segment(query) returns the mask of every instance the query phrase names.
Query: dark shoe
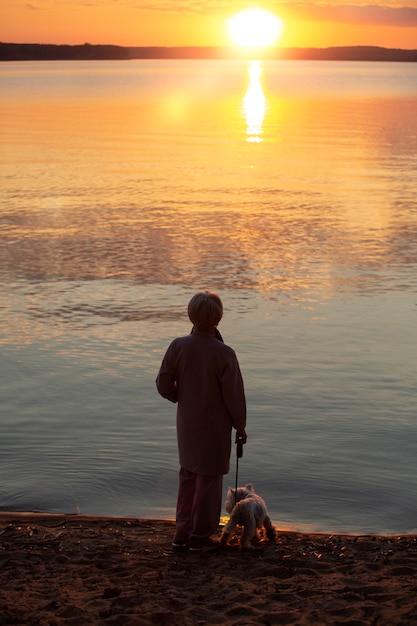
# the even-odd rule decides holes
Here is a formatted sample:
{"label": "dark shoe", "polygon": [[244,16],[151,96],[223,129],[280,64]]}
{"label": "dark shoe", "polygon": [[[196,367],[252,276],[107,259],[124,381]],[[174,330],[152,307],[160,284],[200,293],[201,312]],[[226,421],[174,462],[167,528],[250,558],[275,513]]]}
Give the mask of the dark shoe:
{"label": "dark shoe", "polygon": [[172,544],[172,548],[174,552],[179,552],[186,551],[188,548],[188,544],[186,543],[181,543],[174,541]]}
{"label": "dark shoe", "polygon": [[220,547],[220,541],[215,539],[209,538],[206,539],[198,540],[191,540],[189,548],[190,552],[199,552],[203,551],[214,550]]}

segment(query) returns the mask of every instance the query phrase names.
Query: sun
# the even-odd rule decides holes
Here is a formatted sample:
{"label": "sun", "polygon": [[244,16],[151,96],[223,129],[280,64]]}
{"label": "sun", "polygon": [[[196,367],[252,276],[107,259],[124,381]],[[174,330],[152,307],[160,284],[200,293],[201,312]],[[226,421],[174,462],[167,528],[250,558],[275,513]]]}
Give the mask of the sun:
{"label": "sun", "polygon": [[248,8],[238,13],[229,19],[227,25],[230,37],[235,45],[249,47],[266,47],[271,46],[278,40],[282,33],[284,28],[284,24],[283,20],[269,11],[259,8]]}

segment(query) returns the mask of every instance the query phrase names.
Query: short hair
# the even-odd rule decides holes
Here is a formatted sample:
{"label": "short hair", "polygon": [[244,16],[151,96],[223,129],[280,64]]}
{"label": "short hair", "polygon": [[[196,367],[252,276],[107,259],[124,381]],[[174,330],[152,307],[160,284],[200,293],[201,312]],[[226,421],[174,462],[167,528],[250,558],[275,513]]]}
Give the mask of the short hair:
{"label": "short hair", "polygon": [[220,321],[223,315],[223,305],[219,296],[214,292],[213,292],[207,290],[196,293],[188,304],[188,315],[190,320],[198,331],[206,331],[216,327]]}

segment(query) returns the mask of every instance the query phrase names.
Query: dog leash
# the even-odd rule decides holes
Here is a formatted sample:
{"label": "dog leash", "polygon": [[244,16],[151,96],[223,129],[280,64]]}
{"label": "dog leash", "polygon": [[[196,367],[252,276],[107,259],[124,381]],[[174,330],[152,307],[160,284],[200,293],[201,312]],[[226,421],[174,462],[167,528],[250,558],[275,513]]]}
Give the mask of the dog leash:
{"label": "dog leash", "polygon": [[237,503],[238,476],[238,468],[239,458],[242,458],[243,454],[243,448],[242,437],[239,437],[236,449],[236,467],[235,488],[235,507]]}

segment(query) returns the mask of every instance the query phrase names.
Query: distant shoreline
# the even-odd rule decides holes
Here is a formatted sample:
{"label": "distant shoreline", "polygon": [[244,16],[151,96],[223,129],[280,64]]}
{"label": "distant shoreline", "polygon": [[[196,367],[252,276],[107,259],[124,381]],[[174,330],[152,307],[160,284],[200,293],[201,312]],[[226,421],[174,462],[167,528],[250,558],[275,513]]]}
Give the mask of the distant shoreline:
{"label": "distant shoreline", "polygon": [[320,48],[283,48],[249,49],[243,50],[233,47],[168,47],[160,46],[128,47],[109,45],[93,45],[21,44],[0,42],[0,61],[76,60],[122,60],[145,59],[192,59],[225,60],[253,59],[266,60],[313,60],[336,61],[366,61],[389,62],[417,62],[417,50],[392,49],[374,46],[351,46]]}

